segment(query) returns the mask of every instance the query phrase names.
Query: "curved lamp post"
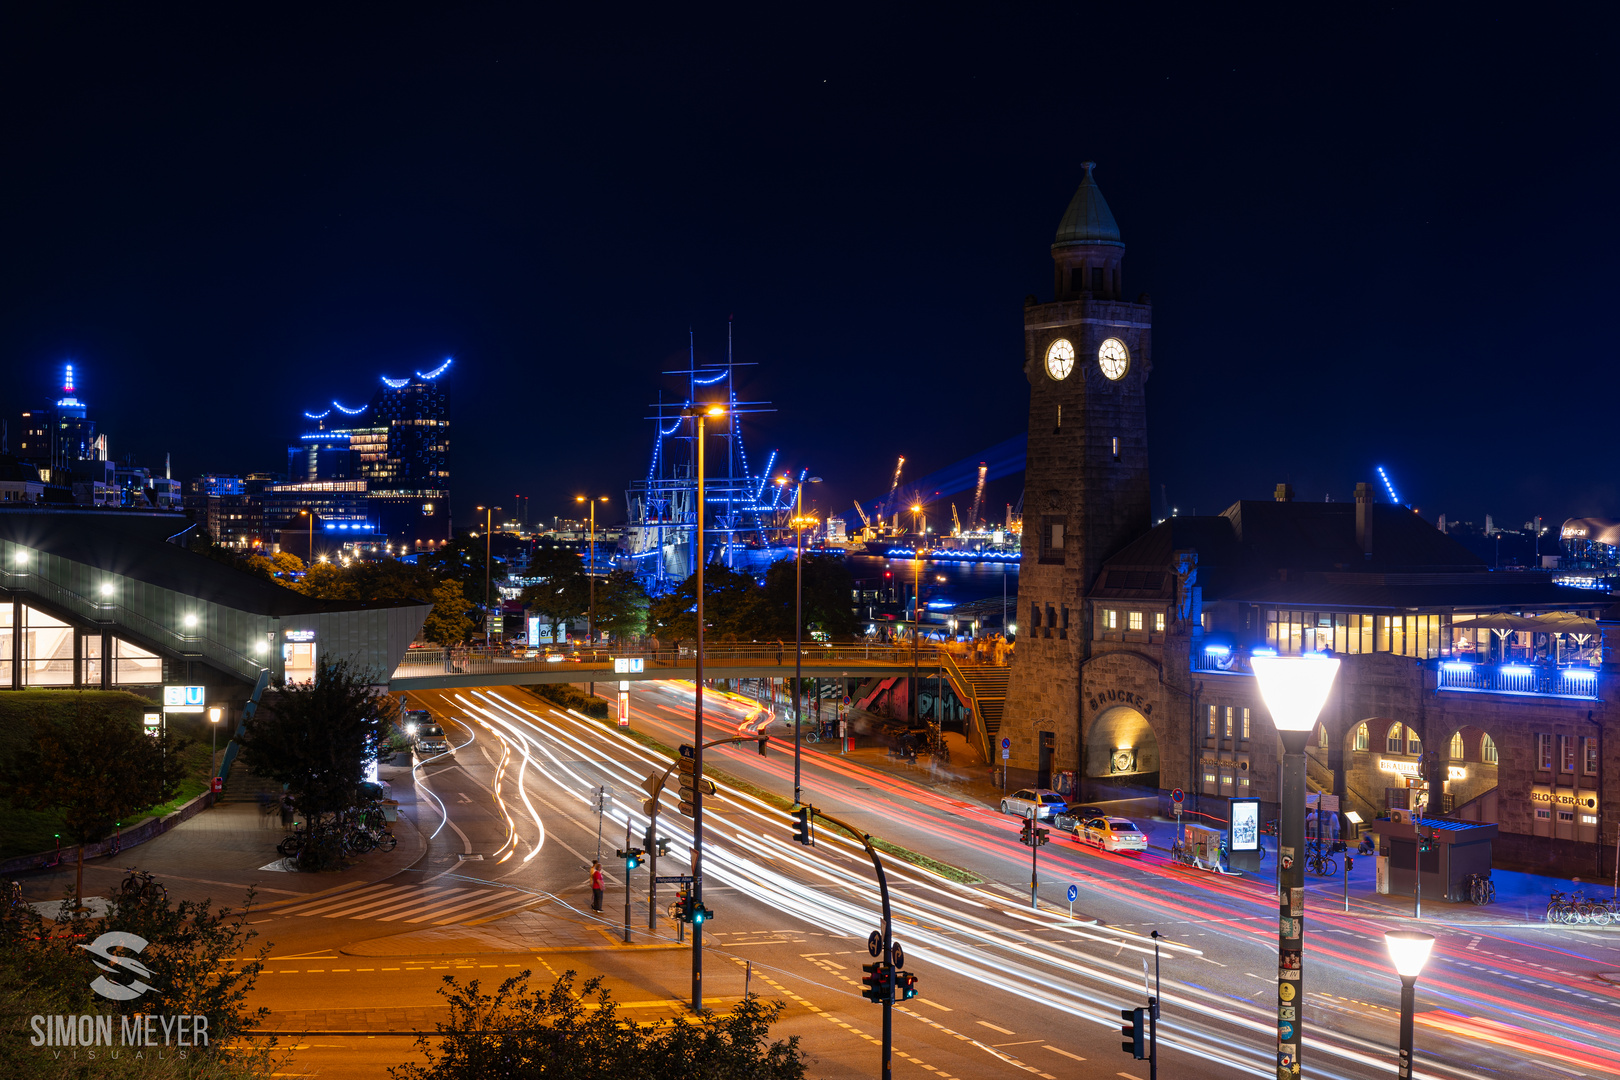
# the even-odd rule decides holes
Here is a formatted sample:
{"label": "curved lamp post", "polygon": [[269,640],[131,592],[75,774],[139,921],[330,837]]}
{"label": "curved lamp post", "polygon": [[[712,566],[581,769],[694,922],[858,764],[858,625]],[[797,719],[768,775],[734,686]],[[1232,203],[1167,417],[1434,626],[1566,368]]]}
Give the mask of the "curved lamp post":
{"label": "curved lamp post", "polygon": [[[810,477],[797,484],[795,496],[795,512],[791,521],[796,533],[795,561],[796,565],[794,714],[795,742],[794,773],[794,802],[796,807],[801,801],[802,715],[802,561],[803,557],[802,540],[804,528],[814,528],[819,522],[813,517],[805,518],[802,508],[803,484],[823,482],[820,477]],[[783,486],[791,482],[791,475],[785,475],[776,481]]]}
{"label": "curved lamp post", "polygon": [[1385,933],[1385,940],[1393,965],[1402,981],[1400,1040],[1397,1077],[1406,1080],[1412,1076],[1413,1033],[1415,998],[1415,984],[1430,955],[1435,940],[1432,935],[1415,931],[1391,931]]}
{"label": "curved lamp post", "polygon": [[1279,926],[1278,996],[1279,1076],[1286,1068],[1293,1075],[1302,1075],[1300,1053],[1303,1040],[1303,958],[1306,747],[1341,661],[1312,653],[1301,657],[1251,657],[1251,667],[1284,748],[1280,813],[1278,878]]}

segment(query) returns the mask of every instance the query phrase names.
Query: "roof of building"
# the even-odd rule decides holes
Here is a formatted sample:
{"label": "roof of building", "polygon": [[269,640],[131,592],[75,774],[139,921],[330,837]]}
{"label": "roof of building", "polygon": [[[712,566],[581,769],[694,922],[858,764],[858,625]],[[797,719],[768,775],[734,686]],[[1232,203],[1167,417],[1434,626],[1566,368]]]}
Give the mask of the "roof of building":
{"label": "roof of building", "polygon": [[1078,243],[1098,243],[1121,244],[1122,240],[1119,228],[1092,175],[1095,162],[1084,162],[1085,175],[1075,193],[1060,223],[1054,241],[1054,245]]}
{"label": "roof of building", "polygon": [[1372,503],[1372,557],[1363,552],[1357,533],[1357,505],[1350,503],[1239,501],[1217,516],[1169,518],[1107,560],[1089,596],[1101,599],[1175,599],[1177,552],[1192,551],[1197,555],[1197,582],[1206,603],[1222,600],[1346,609],[1460,608],[1465,609],[1607,608],[1612,601],[1605,593],[1559,585],[1549,573],[1491,572],[1480,558],[1405,507]]}
{"label": "roof of building", "polygon": [[100,570],[243,611],[276,617],[412,605],[417,601],[362,602],[317,600],[168,541],[193,527],[184,515],[153,511],[76,508],[47,509],[33,508],[0,508],[0,538]]}

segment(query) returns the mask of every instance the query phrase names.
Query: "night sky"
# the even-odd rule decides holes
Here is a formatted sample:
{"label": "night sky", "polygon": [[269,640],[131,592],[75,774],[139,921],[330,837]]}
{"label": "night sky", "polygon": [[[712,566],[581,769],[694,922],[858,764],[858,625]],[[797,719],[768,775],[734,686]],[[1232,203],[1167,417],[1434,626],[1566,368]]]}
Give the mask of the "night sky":
{"label": "night sky", "polygon": [[16,5],[0,25],[4,170],[0,177],[0,403],[7,413],[49,400],[66,361],[114,450],[179,475],[282,469],[303,410],[367,400],[379,382],[454,357],[452,470],[457,514],[527,493],[535,517],[569,512],[576,491],[615,495],[646,472],[659,371],[682,364],[690,327],[701,357],[723,357],[731,317],[747,392],[778,407],[746,429],[750,455],[813,469],[823,509],[882,494],[899,453],[915,478],[1018,434],[1027,423],[1020,312],[1027,292],[1050,298],[1050,239],[1088,159],[1127,241],[1125,293],[1151,293],[1156,325],[1149,395],[1153,482],[1181,512],[1212,513],[1290,480],[1301,499],[1344,498],[1381,463],[1424,514],[1516,525],[1529,516],[1620,515],[1612,439],[1617,391],[1616,24],[1613,5],[1340,5],[1331,9],[1065,4],[961,8],[739,8],[728,16],[587,6],[601,21],[571,21],[548,4],[419,13],[404,8],[256,9]]}

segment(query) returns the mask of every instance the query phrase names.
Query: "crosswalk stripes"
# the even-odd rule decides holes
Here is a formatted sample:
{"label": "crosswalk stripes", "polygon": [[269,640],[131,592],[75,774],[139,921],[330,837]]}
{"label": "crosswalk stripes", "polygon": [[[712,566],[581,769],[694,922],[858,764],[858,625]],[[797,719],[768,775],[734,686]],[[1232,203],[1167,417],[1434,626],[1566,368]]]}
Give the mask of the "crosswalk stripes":
{"label": "crosswalk stripes", "polygon": [[411,924],[443,925],[507,914],[524,909],[540,899],[528,893],[510,889],[469,887],[459,885],[375,884],[351,891],[296,903],[276,909],[276,915],[286,915],[401,922]]}

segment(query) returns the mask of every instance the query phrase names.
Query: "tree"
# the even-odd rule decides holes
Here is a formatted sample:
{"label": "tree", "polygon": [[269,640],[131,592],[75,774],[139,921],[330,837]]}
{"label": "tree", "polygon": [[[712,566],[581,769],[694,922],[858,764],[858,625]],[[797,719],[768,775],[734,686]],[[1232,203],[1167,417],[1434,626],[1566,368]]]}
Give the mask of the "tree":
{"label": "tree", "polygon": [[521,596],[522,603],[531,610],[544,616],[555,626],[565,624],[588,611],[590,586],[585,574],[583,561],[577,552],[565,548],[543,547],[536,550],[530,564],[529,575],[543,579],[539,583],[526,587]]}
{"label": "tree", "polygon": [[596,625],[598,630],[605,630],[618,640],[639,636],[645,633],[648,621],[648,611],[651,601],[644,589],[629,570],[617,569],[598,582],[596,590]]}
{"label": "tree", "polygon": [[341,566],[328,562],[317,562],[309,566],[302,578],[291,586],[294,590],[317,599],[338,600],[362,600]]}
{"label": "tree", "polygon": [[280,552],[271,557],[276,574],[281,575],[295,574],[303,572],[305,565],[303,561],[293,554],[286,552]]}
{"label": "tree", "polygon": [[[484,597],[486,547],[483,537],[475,538],[464,532],[437,550],[419,554],[416,562],[436,580],[452,579],[463,585],[467,596]],[[492,582],[505,579],[505,571],[500,563],[491,563]]]}
{"label": "tree", "polygon": [[423,625],[423,634],[430,641],[446,647],[464,642],[474,630],[474,622],[467,614],[473,607],[467,599],[460,583],[447,578],[432,591],[433,607]]}
{"label": "tree", "polygon": [[[841,557],[829,555],[805,555],[803,561],[803,601],[804,633],[807,640],[814,628],[837,640],[844,640],[854,635],[858,625],[852,599],[855,580]],[[783,560],[772,564],[767,573],[765,591],[773,610],[785,612],[784,640],[793,634],[792,614],[795,606],[796,570],[793,560]]]}
{"label": "tree", "polygon": [[803,1080],[806,1065],[796,1037],[769,1043],[770,1026],[783,1010],[782,1002],[765,1003],[751,993],[728,1014],[707,1011],[695,1020],[678,1019],[645,1029],[622,1016],[600,977],[590,979],[575,993],[575,972],[567,971],[548,989],[530,989],[527,970],[501,984],[494,993],[485,993],[476,979],[463,986],[452,976],[440,991],[450,1002],[450,1020],[439,1025],[437,1037],[420,1036],[417,1046],[427,1059],[427,1065],[408,1064],[390,1070],[395,1080],[469,1080],[486,1077],[525,1080]]}
{"label": "tree", "polygon": [[122,710],[81,698],[73,715],[61,721],[39,716],[30,723],[29,742],[13,756],[8,772],[11,804],[27,809],[60,811],[68,838],[80,845],[76,895],[82,895],[83,845],[108,835],[119,822],[131,819],[138,810],[164,802],[177,794],[180,768],[175,756],[185,745],[164,727],[158,735],[149,735]]}
{"label": "tree", "polygon": [[[729,634],[741,640],[766,641],[782,638],[784,629],[791,636],[791,610],[775,610],[756,580],[748,573],[733,570],[716,561],[705,568],[705,635],[712,641]],[[696,633],[696,574],[688,578],[672,592],[652,602],[647,615],[654,634],[680,640],[692,640]]]}
{"label": "tree", "polygon": [[[388,732],[389,707],[373,687],[374,676],[342,659],[334,662],[322,659],[309,683],[282,684],[254,715],[239,740],[244,761],[255,774],[284,784],[307,822],[312,824],[364,802],[359,789],[369,765],[376,760]],[[306,845],[299,859],[312,869],[337,860],[342,853]]]}

